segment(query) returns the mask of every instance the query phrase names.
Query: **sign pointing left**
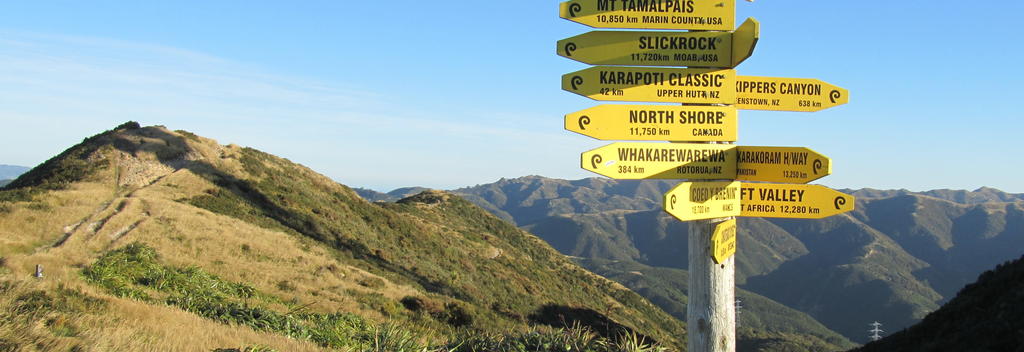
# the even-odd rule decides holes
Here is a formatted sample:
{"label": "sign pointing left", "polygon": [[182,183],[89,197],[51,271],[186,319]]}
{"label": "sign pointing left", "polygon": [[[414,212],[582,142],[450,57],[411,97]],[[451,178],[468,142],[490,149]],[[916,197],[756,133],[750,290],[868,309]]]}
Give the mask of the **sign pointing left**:
{"label": "sign pointing left", "polygon": [[751,56],[759,34],[759,22],[750,17],[736,32],[661,32],[639,31],[593,31],[559,41],[557,45],[557,53],[561,56],[592,65],[675,66],[689,66],[731,68],[736,66]]}

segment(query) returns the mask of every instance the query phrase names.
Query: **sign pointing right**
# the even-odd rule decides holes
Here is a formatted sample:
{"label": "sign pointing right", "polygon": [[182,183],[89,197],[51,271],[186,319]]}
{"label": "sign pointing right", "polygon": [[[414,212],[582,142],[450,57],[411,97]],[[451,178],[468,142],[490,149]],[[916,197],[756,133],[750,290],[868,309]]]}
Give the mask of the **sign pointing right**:
{"label": "sign pointing right", "polygon": [[741,216],[748,217],[793,218],[818,219],[847,212],[854,210],[855,197],[818,185],[780,184],[758,183],[742,183],[741,190]]}
{"label": "sign pointing right", "polygon": [[849,90],[815,79],[765,77],[743,76],[736,76],[736,108],[744,110],[761,110],[784,111],[813,112],[845,104],[849,102]]}

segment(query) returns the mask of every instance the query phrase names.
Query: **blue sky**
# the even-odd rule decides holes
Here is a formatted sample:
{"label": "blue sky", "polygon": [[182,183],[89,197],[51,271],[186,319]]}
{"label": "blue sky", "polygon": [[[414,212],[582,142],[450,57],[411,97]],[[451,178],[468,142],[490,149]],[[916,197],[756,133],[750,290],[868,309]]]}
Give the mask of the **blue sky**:
{"label": "blue sky", "polygon": [[[89,136],[128,120],[190,131],[228,143],[250,146],[297,161],[347,185],[382,190],[415,185],[448,189],[528,175],[574,179],[595,176],[579,168],[579,153],[607,144],[562,130],[562,115],[599,104],[560,90],[559,76],[588,66],[555,55],[555,41],[593,29],[557,18],[558,1],[395,1],[300,2],[204,1],[144,2],[20,1],[0,6],[0,163],[32,166]],[[750,16],[761,21],[761,39],[753,56],[736,69],[743,75],[818,78],[851,90],[851,104],[815,113],[740,111],[740,145],[807,146],[834,159],[834,174],[817,182],[837,188],[973,189],[985,185],[1021,194],[1023,115],[1018,110],[1024,77],[1018,15],[1024,6],[1017,2],[758,1],[738,1],[737,23]]]}

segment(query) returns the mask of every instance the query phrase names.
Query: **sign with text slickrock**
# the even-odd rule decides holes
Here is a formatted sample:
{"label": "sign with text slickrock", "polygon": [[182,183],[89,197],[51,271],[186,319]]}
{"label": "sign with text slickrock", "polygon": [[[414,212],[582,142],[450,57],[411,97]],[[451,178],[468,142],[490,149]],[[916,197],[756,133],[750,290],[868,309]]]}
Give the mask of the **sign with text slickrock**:
{"label": "sign with text slickrock", "polygon": [[831,174],[832,166],[830,159],[810,149],[801,147],[778,147],[738,146],[737,151],[738,159],[736,180],[787,183],[807,183]]}
{"label": "sign with text slickrock", "polygon": [[849,102],[849,90],[815,79],[739,76],[736,80],[736,107],[745,110],[761,110],[813,112],[845,104]]}
{"label": "sign with text slickrock", "polygon": [[673,143],[657,143],[619,142],[585,152],[581,156],[582,168],[614,179],[734,179],[736,174],[736,146],[730,145]]}
{"label": "sign with text slickrock", "polygon": [[750,217],[793,218],[815,219],[822,218],[847,212],[854,210],[855,197],[818,185],[780,184],[756,183],[743,183],[741,189],[741,216]]}
{"label": "sign with text slickrock", "polygon": [[688,221],[736,216],[740,215],[740,199],[739,199],[741,183],[737,181],[698,181],[694,182],[682,182],[664,195],[664,210],[681,221]]}
{"label": "sign with text slickrock", "polygon": [[592,65],[680,66],[714,67],[731,68],[737,66],[751,56],[759,34],[759,22],[751,17],[736,32],[678,32],[626,31],[593,31],[558,41],[556,52],[561,56]]}
{"label": "sign with text slickrock", "polygon": [[736,253],[737,247],[737,222],[734,218],[718,224],[717,224],[711,238],[711,255],[716,264],[722,264]]}
{"label": "sign with text slickrock", "polygon": [[657,68],[604,66],[596,66],[568,74],[562,76],[562,89],[574,93],[596,100],[706,104],[735,104],[735,70],[729,69]]}
{"label": "sign with text slickrock", "polygon": [[678,141],[737,141],[738,125],[737,110],[730,106],[623,105],[600,105],[588,109],[565,115],[565,129],[600,140]]}
{"label": "sign with text slickrock", "polygon": [[735,0],[576,0],[560,3],[560,18],[597,28],[703,30],[729,31],[733,29],[735,18]]}

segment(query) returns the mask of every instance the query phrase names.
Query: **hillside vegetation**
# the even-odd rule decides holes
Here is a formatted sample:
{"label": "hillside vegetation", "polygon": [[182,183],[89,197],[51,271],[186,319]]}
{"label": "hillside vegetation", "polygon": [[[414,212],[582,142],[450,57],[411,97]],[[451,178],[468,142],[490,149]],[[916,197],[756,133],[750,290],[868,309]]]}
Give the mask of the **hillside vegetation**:
{"label": "hillside vegetation", "polygon": [[[826,327],[856,342],[867,342],[866,325],[877,320],[892,330],[910,326],[941,305],[981,272],[1024,253],[1024,195],[1009,194],[985,187],[975,191],[938,190],[921,193],[865,189],[848,192],[858,196],[857,211],[819,220],[741,218],[737,257],[737,284],[744,289],[809,315]],[[661,194],[675,184],[669,181],[620,181],[595,178],[571,181],[531,176],[455,190],[458,194],[538,235],[566,255],[595,260],[631,262],[655,268],[687,269],[687,226],[661,211]],[[668,302],[666,294],[650,290],[637,290],[670,313],[686,303],[680,299]],[[792,315],[774,314],[767,326],[808,326],[785,320]],[[819,330],[811,335],[826,336]]]}
{"label": "hillside vegetation", "polygon": [[889,352],[912,351],[1024,351],[1024,328],[1021,324],[1024,319],[1024,256],[1019,259],[1005,263],[981,275],[976,282],[965,287],[953,299],[936,311],[929,314],[918,324],[856,350],[858,352],[884,351]]}
{"label": "hillside vegetation", "polygon": [[[212,350],[220,348],[290,351],[333,349],[389,351],[469,350],[555,351],[644,351],[655,345],[678,351],[686,343],[684,325],[625,287],[584,270],[540,240],[453,194],[429,191],[391,203],[369,203],[344,186],[292,162],[253,149],[222,145],[191,133],[129,123],[88,139],[24,174],[0,193],[0,350]],[[37,264],[43,266],[43,278],[31,277]]]}

